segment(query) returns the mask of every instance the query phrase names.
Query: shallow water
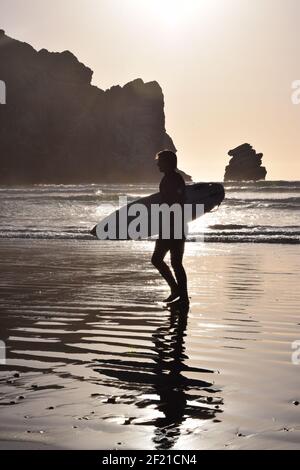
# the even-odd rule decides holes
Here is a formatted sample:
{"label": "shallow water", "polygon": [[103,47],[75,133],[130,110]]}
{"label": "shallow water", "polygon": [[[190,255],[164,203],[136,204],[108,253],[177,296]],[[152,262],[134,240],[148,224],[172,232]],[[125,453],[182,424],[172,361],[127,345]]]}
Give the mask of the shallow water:
{"label": "shallow water", "polygon": [[158,301],[166,295],[165,286],[149,263],[153,242],[101,242],[73,240],[1,240],[0,245],[0,282],[1,338],[7,345],[7,365],[0,367],[1,388],[0,397],[0,441],[11,440],[18,442],[32,442],[60,448],[107,448],[181,449],[266,447],[299,448],[300,408],[292,404],[299,399],[300,381],[300,366],[292,363],[292,343],[300,338],[299,305],[299,249],[296,245],[216,244],[187,243],[185,260],[189,281],[191,303],[189,312],[164,310]]}
{"label": "shallow water", "polygon": [[[119,207],[119,197],[128,197],[128,202],[157,191],[157,185],[112,185],[94,184],[92,185],[38,185],[27,187],[8,187],[0,186],[0,238],[59,239],[70,239],[87,240],[93,237],[88,233],[94,225]],[[205,215],[190,225],[190,239],[204,235],[206,242],[231,242],[282,243],[300,243],[300,181],[267,181],[254,183],[225,183],[226,198],[219,208],[213,212]]]}

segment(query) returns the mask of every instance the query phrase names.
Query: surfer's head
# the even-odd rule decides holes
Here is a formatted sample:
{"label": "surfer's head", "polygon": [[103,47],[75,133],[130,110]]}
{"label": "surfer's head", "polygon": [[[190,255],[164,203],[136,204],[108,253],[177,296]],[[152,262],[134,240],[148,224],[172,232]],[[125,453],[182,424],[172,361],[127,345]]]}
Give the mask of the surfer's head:
{"label": "surfer's head", "polygon": [[157,153],[156,157],[158,168],[159,168],[161,172],[166,173],[172,171],[174,171],[177,167],[177,157],[176,155],[173,151],[169,150],[164,150]]}

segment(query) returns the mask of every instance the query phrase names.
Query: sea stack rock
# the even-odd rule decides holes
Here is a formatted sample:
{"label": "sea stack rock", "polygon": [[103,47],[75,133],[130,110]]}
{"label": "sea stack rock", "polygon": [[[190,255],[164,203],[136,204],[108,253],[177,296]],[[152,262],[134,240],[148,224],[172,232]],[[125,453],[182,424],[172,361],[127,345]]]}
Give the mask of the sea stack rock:
{"label": "sea stack rock", "polygon": [[[122,87],[118,85],[104,91],[92,84],[93,71],[78,60],[70,51],[59,52],[50,52],[45,49],[37,51],[30,45],[9,37],[0,28],[0,78],[6,86],[6,104],[0,107],[0,184],[71,183],[103,183],[156,182],[160,177],[153,156],[159,151],[166,148],[176,151],[175,145],[165,129],[164,96],[160,86],[155,80],[147,83],[139,78],[128,83]],[[183,174],[186,180],[192,180],[188,175]]]}
{"label": "sea stack rock", "polygon": [[262,161],[263,153],[257,153],[249,143],[245,143],[228,152],[228,154],[231,158],[228,165],[225,170],[224,181],[253,181],[264,180],[266,176],[267,172],[266,168],[262,166]]}

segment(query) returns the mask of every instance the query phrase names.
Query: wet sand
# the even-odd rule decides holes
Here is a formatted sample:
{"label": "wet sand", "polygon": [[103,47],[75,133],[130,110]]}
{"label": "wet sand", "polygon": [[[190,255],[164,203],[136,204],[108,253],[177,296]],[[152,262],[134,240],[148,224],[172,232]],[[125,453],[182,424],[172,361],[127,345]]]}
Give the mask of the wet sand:
{"label": "wet sand", "polygon": [[54,449],[296,449],[300,446],[300,366],[292,363],[292,343],[300,339],[299,300],[299,248],[293,245],[188,243],[185,258],[191,301],[189,313],[164,310],[159,302],[168,291],[150,263],[152,242],[117,242],[37,240],[0,240],[0,280],[1,340],[5,341],[7,349],[7,365],[0,365],[0,449]]}

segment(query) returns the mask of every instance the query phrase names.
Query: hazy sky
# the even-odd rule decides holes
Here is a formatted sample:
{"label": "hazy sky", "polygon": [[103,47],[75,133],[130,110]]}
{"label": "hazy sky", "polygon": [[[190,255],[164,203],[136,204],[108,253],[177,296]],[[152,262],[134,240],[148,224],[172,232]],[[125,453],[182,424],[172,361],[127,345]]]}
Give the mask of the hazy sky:
{"label": "hazy sky", "polygon": [[51,51],[71,50],[80,60],[94,70],[93,83],[103,89],[141,77],[145,81],[157,80],[162,87],[165,98],[166,128],[177,148],[180,167],[191,174],[195,180],[221,180],[228,160],[227,151],[244,142],[250,142],[257,151],[265,153],[263,161],[268,170],[267,179],[300,179],[300,105],[293,105],[291,99],[293,81],[300,80],[300,0],[0,0],[0,26],[10,36],[30,43],[37,49],[46,48]]}

